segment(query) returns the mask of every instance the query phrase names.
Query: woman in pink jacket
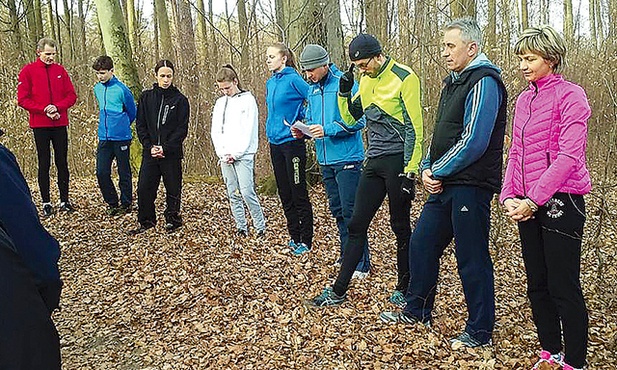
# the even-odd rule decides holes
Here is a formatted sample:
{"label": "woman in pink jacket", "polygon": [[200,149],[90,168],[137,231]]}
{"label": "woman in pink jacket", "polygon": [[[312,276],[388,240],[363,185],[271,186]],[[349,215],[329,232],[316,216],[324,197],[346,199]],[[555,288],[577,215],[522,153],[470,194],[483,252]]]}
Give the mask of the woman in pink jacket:
{"label": "woman in pink jacket", "polygon": [[[581,87],[565,80],[559,73],[563,67],[566,50],[562,37],[549,26],[526,29],[514,47],[520,61],[520,68],[530,85],[518,98],[514,115],[512,141],[500,201],[504,204],[508,216],[518,224],[527,277],[528,295],[541,346],[540,360],[532,367],[537,370],[542,363],[559,364],[565,370],[582,369],[586,362],[588,318],[580,282],[580,259],[583,228],[586,216],[583,195],[591,190],[591,181],[586,165],[587,122],[591,113],[585,92]],[[565,346],[565,355],[561,352]]]}

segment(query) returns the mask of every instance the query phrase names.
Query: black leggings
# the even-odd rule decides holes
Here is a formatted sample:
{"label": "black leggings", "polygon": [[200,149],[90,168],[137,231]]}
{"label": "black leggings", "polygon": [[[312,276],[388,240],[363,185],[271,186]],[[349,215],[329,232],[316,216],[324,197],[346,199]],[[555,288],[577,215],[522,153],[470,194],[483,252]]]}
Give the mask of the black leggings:
{"label": "black leggings", "polygon": [[59,190],[61,202],[68,202],[69,198],[69,173],[67,157],[68,155],[68,141],[67,126],[62,127],[44,128],[34,128],[33,130],[38,159],[38,183],[43,203],[50,203],[50,175],[51,157],[50,142],[53,147],[54,156],[54,160],[57,170],[57,182]]}
{"label": "black leggings", "polygon": [[288,231],[292,240],[297,243],[303,242],[311,249],[313,236],[313,217],[312,206],[308,194],[306,183],[306,152],[304,140],[294,140],[278,145],[270,144],[270,149],[271,159],[279,195],[287,222]]}
{"label": "black leggings", "polygon": [[585,220],[585,204],[582,196],[562,193],[557,193],[535,213],[535,218],[518,224],[527,276],[528,293],[540,343],[543,349],[555,354],[562,350],[562,332],[565,346],[565,362],[574,367],[582,368],[585,364],[588,336],[588,317],[580,283],[580,263],[583,228]]}
{"label": "black leggings", "polygon": [[345,293],[355,269],[363,254],[363,247],[367,239],[367,233],[370,223],[381,205],[387,193],[389,200],[390,224],[396,237],[397,247],[396,255],[397,259],[398,279],[396,289],[405,294],[409,283],[409,255],[408,246],[411,233],[410,216],[410,202],[403,199],[400,191],[401,179],[399,175],[403,169],[403,153],[367,159],[364,166],[357,190],[353,215],[348,225],[349,237],[345,246],[341,269],[333,288],[336,294],[341,295]]}

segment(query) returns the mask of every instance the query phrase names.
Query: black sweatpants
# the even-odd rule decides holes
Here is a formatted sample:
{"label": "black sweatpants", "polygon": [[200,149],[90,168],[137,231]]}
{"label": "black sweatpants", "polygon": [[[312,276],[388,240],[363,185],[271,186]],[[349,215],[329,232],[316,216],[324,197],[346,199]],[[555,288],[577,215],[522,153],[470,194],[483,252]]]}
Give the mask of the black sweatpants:
{"label": "black sweatpants", "polygon": [[357,190],[353,215],[348,225],[349,233],[348,241],[344,248],[344,253],[341,269],[333,287],[335,294],[342,295],[347,291],[349,283],[356,267],[363,253],[363,247],[367,239],[367,234],[370,223],[387,195],[389,200],[390,224],[396,238],[397,249],[396,254],[397,259],[398,279],[396,289],[405,294],[409,283],[409,252],[408,247],[411,233],[410,216],[411,201],[405,201],[400,193],[401,179],[400,174],[403,170],[403,153],[367,159],[364,166]]}
{"label": "black sweatpants", "polygon": [[294,140],[278,145],[270,144],[270,149],[271,159],[279,195],[287,222],[288,231],[292,240],[297,243],[305,243],[310,250],[312,245],[313,233],[313,214],[306,183],[306,150],[304,140]]}
{"label": "black sweatpants", "polygon": [[153,158],[149,155],[144,155],[140,169],[138,183],[138,220],[140,224],[147,227],[156,225],[155,201],[161,178],[162,177],[166,192],[166,207],[164,214],[167,223],[170,223],[176,226],[182,225],[182,220],[180,214],[182,179],[182,173],[181,158],[165,158],[159,159]]}
{"label": "black sweatpants", "polygon": [[62,127],[44,128],[34,128],[33,130],[38,159],[38,183],[43,203],[50,203],[50,177],[51,155],[50,143],[53,148],[55,165],[57,169],[57,181],[61,202],[68,202],[69,198],[69,177],[68,162],[67,158],[68,154],[68,139],[67,126]]}
{"label": "black sweatpants", "polygon": [[2,226],[0,226],[0,369],[38,370],[43,369],[53,370],[61,368],[60,342],[58,334],[49,312],[35,284],[34,277],[25,265]]}
{"label": "black sweatpants", "polygon": [[522,245],[522,251],[527,275],[528,293],[540,343],[543,349],[555,354],[561,351],[562,347],[561,339],[563,330],[566,363],[577,368],[582,368],[585,364],[588,336],[588,317],[580,282],[580,263],[583,228],[585,220],[585,204],[582,196],[562,193],[557,193],[535,213],[535,218],[518,224]]}

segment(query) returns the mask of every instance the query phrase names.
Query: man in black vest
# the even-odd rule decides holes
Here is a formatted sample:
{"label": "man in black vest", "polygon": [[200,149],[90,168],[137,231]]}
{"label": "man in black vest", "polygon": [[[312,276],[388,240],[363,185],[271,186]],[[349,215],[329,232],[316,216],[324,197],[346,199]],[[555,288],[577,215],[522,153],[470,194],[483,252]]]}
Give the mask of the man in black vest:
{"label": "man in black vest", "polygon": [[493,266],[489,252],[490,204],[493,194],[499,192],[501,184],[503,142],[505,130],[507,95],[498,69],[481,51],[481,32],[476,22],[470,19],[459,19],[448,24],[444,31],[442,54],[451,73],[445,80],[439,104],[430,150],[421,167],[423,187],[430,193],[409,244],[411,278],[406,297],[407,304],[402,312],[384,312],[379,316],[383,322],[421,323],[427,326],[431,324],[439,270],[439,260],[448,244],[454,238],[458,269],[467,303],[468,317],[465,329],[461,334],[451,339],[452,348],[490,346],[495,317]]}

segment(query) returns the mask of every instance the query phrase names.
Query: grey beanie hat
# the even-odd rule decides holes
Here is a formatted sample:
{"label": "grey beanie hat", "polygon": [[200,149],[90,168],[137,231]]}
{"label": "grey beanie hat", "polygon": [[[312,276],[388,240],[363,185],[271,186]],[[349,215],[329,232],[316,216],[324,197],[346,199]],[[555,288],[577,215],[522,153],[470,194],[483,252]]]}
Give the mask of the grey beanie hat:
{"label": "grey beanie hat", "polygon": [[322,46],[314,44],[307,44],[304,48],[300,56],[300,60],[299,61],[301,65],[303,70],[309,70],[326,65],[330,62],[329,55],[327,52]]}

